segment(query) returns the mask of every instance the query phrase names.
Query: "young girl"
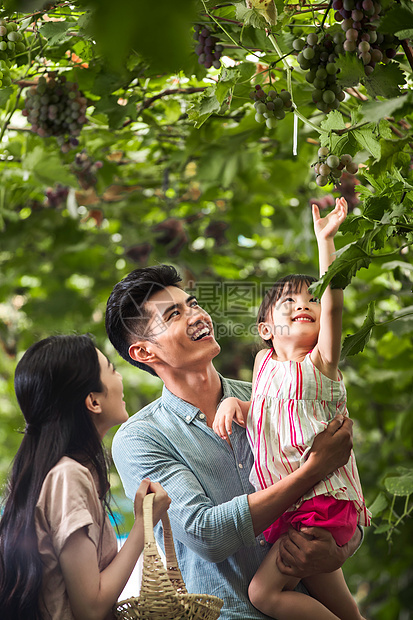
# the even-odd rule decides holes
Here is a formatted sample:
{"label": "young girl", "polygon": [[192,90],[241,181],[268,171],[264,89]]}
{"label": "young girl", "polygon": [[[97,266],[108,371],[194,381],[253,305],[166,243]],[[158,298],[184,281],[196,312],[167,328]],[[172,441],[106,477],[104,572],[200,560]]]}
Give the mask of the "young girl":
{"label": "young girl", "polygon": [[[218,409],[213,428],[223,438],[230,434],[233,420],[247,427],[247,432],[255,457],[250,479],[257,490],[268,487],[298,468],[305,461],[315,436],[325,428],[338,412],[347,416],[345,388],[338,367],[341,345],[342,290],[327,288],[320,302],[307,291],[309,286],[316,278],[294,275],[282,279],[268,292],[260,308],[257,319],[259,334],[271,349],[258,352],[254,365],[252,403],[227,398]],[[293,590],[299,580],[283,575],[277,568],[278,539],[291,525],[297,529],[315,526],[324,527],[332,533],[338,545],[345,545],[353,535],[357,524],[368,525],[371,517],[365,506],[353,453],[347,464],[319,483],[264,532],[267,542],[275,543],[249,585],[250,600],[260,611],[279,620],[327,620],[331,619],[356,620],[361,616],[345,582],[341,569],[332,573],[314,575],[303,580],[313,598]],[[334,236],[347,215],[347,202],[341,197],[332,212],[322,220],[317,206],[313,205],[313,220],[319,250],[320,274],[324,274],[334,259]]]}
{"label": "young girl", "polygon": [[108,473],[102,439],[110,428],[129,419],[123,398],[122,378],[89,337],[71,335],[46,338],[30,347],[17,365],[15,376],[15,389],[18,401],[26,421],[26,429],[12,468],[4,510],[0,523],[0,617],[9,620],[106,620],[114,617],[111,610],[123,589],[143,548],[143,498],[149,492],[155,492],[154,523],[168,510],[170,499],[159,484],[144,480],[136,493],[134,505],[135,521],[127,540],[118,554],[115,534],[108,519]]}

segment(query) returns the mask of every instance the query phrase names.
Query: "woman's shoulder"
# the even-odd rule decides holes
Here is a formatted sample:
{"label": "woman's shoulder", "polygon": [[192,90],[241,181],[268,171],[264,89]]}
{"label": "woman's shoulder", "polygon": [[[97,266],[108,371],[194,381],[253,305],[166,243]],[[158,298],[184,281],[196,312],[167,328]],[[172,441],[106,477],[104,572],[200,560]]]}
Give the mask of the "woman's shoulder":
{"label": "woman's shoulder", "polygon": [[43,489],[51,486],[52,487],[66,483],[71,486],[75,485],[80,486],[89,486],[92,484],[94,487],[94,482],[92,474],[87,467],[70,457],[64,455],[50,470],[46,476],[43,485]]}

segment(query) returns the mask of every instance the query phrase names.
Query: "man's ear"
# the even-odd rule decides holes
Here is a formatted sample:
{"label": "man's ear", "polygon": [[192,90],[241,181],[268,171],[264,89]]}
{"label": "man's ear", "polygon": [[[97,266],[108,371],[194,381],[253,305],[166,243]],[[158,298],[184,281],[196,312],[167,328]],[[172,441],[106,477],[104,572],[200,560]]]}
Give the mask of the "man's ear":
{"label": "man's ear", "polygon": [[258,331],[261,338],[265,340],[270,340],[273,336],[271,327],[268,323],[262,322],[258,324]]}
{"label": "man's ear", "polygon": [[100,402],[99,395],[96,393],[93,392],[89,393],[85,400],[85,404],[87,408],[91,413],[98,414],[102,412],[102,407]]}
{"label": "man's ear", "polygon": [[146,364],[151,362],[156,361],[157,358],[150,345],[149,341],[141,342],[143,341],[138,341],[130,345],[128,352],[131,359],[137,362]]}

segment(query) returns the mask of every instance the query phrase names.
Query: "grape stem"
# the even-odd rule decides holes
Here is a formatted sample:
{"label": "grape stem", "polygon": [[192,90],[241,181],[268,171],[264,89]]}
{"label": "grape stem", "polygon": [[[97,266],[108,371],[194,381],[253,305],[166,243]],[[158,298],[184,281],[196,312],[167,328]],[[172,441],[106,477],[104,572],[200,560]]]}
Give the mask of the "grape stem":
{"label": "grape stem", "polygon": [[277,53],[282,61],[287,72],[287,90],[290,92],[293,104],[293,112],[302,122],[310,127],[316,131],[320,134],[327,133],[319,127],[314,124],[310,121],[303,115],[299,111],[295,103],[294,102],[292,88],[292,82],[291,78],[292,68],[287,61],[285,56],[282,52],[273,34],[269,32],[268,37]]}
{"label": "grape stem", "polygon": [[252,51],[236,41],[232,36],[224,27],[213,14],[209,12],[205,3],[204,0],[202,0],[202,3],[204,7],[205,14],[209,16],[220,29],[224,32],[231,42],[256,57],[259,58],[259,56]]}
{"label": "grape stem", "polygon": [[332,6],[333,0],[330,0],[327,8],[325,12],[321,23],[320,26],[321,30],[324,26],[324,24],[328,14]]}
{"label": "grape stem", "polygon": [[407,59],[413,71],[413,53],[412,49],[409,45],[407,40],[406,39],[401,41],[401,44],[405,53]]}

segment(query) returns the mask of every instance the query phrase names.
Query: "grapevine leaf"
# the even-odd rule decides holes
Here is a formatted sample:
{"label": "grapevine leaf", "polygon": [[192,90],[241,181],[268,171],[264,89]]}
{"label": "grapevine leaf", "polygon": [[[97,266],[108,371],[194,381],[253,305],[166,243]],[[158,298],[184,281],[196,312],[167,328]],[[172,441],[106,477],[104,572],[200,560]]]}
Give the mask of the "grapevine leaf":
{"label": "grapevine leaf", "polygon": [[360,129],[353,130],[352,134],[359,144],[361,148],[365,149],[370,152],[374,159],[380,159],[381,153],[381,148],[380,143],[375,137],[372,131],[371,125]]}
{"label": "grapevine leaf", "polygon": [[405,4],[403,7],[395,5],[383,16],[380,22],[380,31],[385,33],[396,34],[400,31],[407,30],[413,30],[413,12],[410,5]]}
{"label": "grapevine leaf", "polygon": [[412,39],[413,37],[413,28],[408,28],[410,29],[404,29],[400,30],[395,33],[397,37],[401,40],[406,39]]}
{"label": "grapevine leaf", "polygon": [[77,184],[76,178],[65,168],[61,165],[60,159],[57,153],[52,153],[45,151],[41,146],[37,146],[28,152],[22,161],[22,168],[31,172],[42,182],[52,186],[56,183],[60,183],[63,185],[70,185],[76,188]]}
{"label": "grapevine leaf", "polygon": [[[363,119],[373,122],[377,122],[385,117],[392,116],[399,110],[402,117],[407,111],[411,111],[413,104],[413,96],[411,92],[408,95],[392,98],[385,101],[372,101],[366,102],[359,108]],[[406,106],[405,110],[401,109]]]}
{"label": "grapevine leaf", "polygon": [[370,512],[371,512],[373,517],[376,517],[380,515],[388,506],[388,501],[384,493],[380,492],[374,501],[369,507]]}
{"label": "grapevine leaf", "polygon": [[359,331],[352,335],[347,335],[343,343],[341,354],[341,360],[348,356],[357,354],[363,350],[370,338],[372,329],[376,324],[374,319],[375,307],[375,302],[373,301],[369,303],[366,319]]}
{"label": "grapevine leaf", "polygon": [[320,298],[330,283],[333,288],[345,288],[350,282],[354,274],[361,268],[367,268],[371,262],[371,258],[367,252],[362,247],[361,242],[357,241],[348,245],[336,252],[336,260],[329,266],[328,270],[320,280],[311,285],[310,289],[313,294]]}
{"label": "grapevine leaf", "polygon": [[66,35],[68,30],[73,27],[73,23],[68,21],[59,22],[47,22],[41,27],[39,31],[41,35],[45,37],[48,41],[51,46],[58,43],[64,39]]}
{"label": "grapevine leaf", "polygon": [[349,217],[341,224],[340,229],[343,233],[351,233],[358,237],[362,237],[366,231],[372,228],[375,225],[365,217],[361,215],[359,216]]}
{"label": "grapevine leaf", "polygon": [[375,535],[382,534],[388,532],[391,528],[392,527],[390,523],[385,523],[375,528],[374,533]]}
{"label": "grapevine leaf", "polygon": [[8,87],[6,88],[1,88],[0,91],[0,108],[3,109],[6,104],[13,93],[14,92],[12,87]]}
{"label": "grapevine leaf", "polygon": [[216,96],[214,87],[210,87],[205,90],[199,102],[195,104],[189,109],[188,114],[189,119],[193,121],[196,128],[200,128],[210,115],[220,110],[221,105]]}
{"label": "grapevine leaf", "polygon": [[388,141],[381,141],[381,156],[380,160],[371,165],[369,168],[371,175],[378,177],[383,173],[390,170],[394,167],[400,167],[404,165],[408,165],[410,161],[410,156],[408,153],[404,153],[403,150],[409,142],[409,138],[404,138],[404,139]]}
{"label": "grapevine leaf", "polygon": [[384,480],[384,484],[387,491],[392,494],[398,496],[410,496],[413,492],[413,471],[406,469],[405,473],[399,476],[395,477],[388,477]]}
{"label": "grapevine leaf", "polygon": [[240,4],[237,4],[236,9],[236,19],[243,22],[245,26],[251,26],[255,28],[261,29],[265,29],[267,27],[267,23],[264,17],[258,11],[253,8],[248,8]]}
{"label": "grapevine leaf", "polygon": [[359,60],[356,54],[348,53],[344,55],[340,55],[336,61],[336,64],[340,71],[337,75],[338,84],[343,88],[350,87],[358,85],[365,74],[363,63]]}
{"label": "grapevine leaf", "polygon": [[385,212],[391,209],[391,201],[389,196],[386,195],[382,196],[373,196],[366,199],[365,204],[365,208],[363,214],[365,217],[373,220],[380,221],[382,218]]}
{"label": "grapevine leaf", "polygon": [[337,130],[346,129],[346,125],[342,115],[338,110],[333,110],[328,114],[326,118],[322,121],[321,126],[325,131]]}
{"label": "grapevine leaf", "polygon": [[387,65],[378,65],[373,72],[369,76],[365,76],[364,81],[365,86],[368,93],[371,97],[381,96],[387,98],[398,97],[401,93],[399,86],[405,84],[405,78],[403,72],[400,68],[398,63],[392,62]]}

